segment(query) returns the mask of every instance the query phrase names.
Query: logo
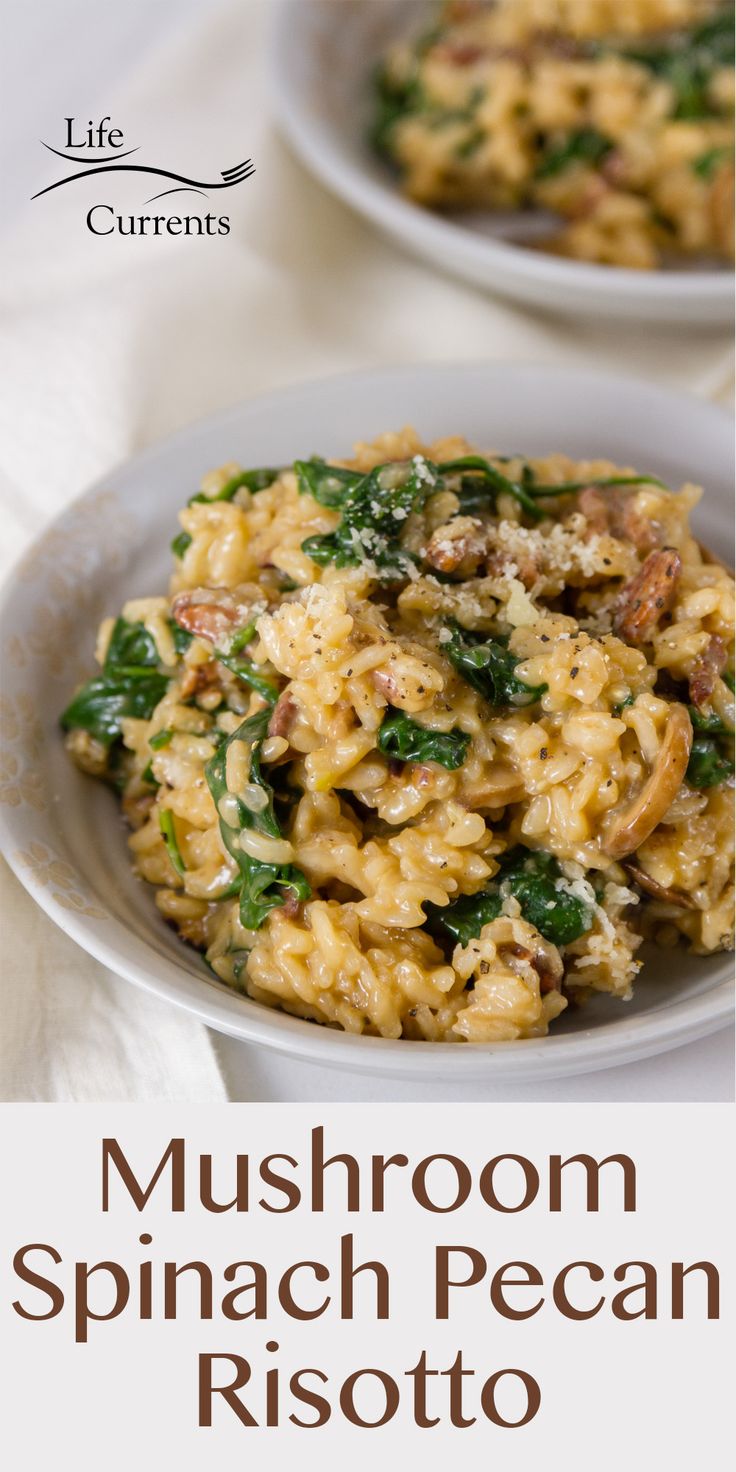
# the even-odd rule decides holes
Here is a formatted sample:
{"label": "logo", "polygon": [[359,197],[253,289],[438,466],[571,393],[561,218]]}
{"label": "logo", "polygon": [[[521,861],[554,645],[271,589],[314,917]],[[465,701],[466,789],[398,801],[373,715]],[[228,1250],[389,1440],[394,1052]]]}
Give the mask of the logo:
{"label": "logo", "polygon": [[[43,147],[69,165],[81,166],[37,191],[31,198],[36,199],[81,180],[94,177],[100,180],[123,175],[138,176],[156,191],[143,201],[144,208],[166,198],[187,194],[209,199],[211,193],[230,189],[241,184],[255,173],[255,167],[250,159],[221,172],[214,182],[191,178],[177,172],[140,161],[130,162],[133,155],[140,153],[140,147],[124,148],[125,138],[121,128],[112,126],[110,117],[83,125],[74,117],[66,117],[65,145],[61,149],[41,140]],[[229,216],[211,213],[174,214],[164,213],[126,215],[119,213],[112,203],[100,202],[92,205],[86,213],[86,227],[93,235],[106,236],[117,234],[128,236],[159,235],[227,235],[230,229]]]}

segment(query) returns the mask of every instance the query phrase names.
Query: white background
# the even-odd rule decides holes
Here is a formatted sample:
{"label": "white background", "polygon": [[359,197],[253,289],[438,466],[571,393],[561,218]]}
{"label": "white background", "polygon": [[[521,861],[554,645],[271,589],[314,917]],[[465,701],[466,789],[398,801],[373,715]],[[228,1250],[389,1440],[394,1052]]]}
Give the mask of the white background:
{"label": "white background", "polygon": [[[217,10],[205,0],[126,0],[125,5],[101,5],[95,0],[5,0],[5,43],[0,61],[0,85],[5,102],[0,159],[10,219],[27,205],[28,179],[38,175],[39,137],[59,137],[59,119],[65,115],[98,116],[100,103],[138,64],[141,58]],[[729,1030],[667,1055],[599,1074],[536,1086],[469,1088],[465,1096],[469,1103],[476,1097],[536,1100],[708,1101],[733,1099],[733,1032]],[[409,1100],[419,1097],[413,1085],[395,1083],[387,1096],[386,1083],[325,1072],[267,1054],[219,1035],[213,1038],[231,1098],[242,1100],[322,1099]],[[637,370],[671,383],[688,355],[681,341],[647,328],[638,342],[612,324],[565,326],[564,358],[595,351],[621,343],[620,371],[627,371],[627,352],[637,356]],[[137,428],[143,442],[188,418],[217,406],[239,391],[239,380],[222,372],[222,384],[209,382],[207,400],[181,376],[173,385],[160,380],[159,400],[147,403]],[[373,342],[349,337],[349,319],[341,312],[337,325],[346,335],[340,349],[346,366],[372,360]],[[446,315],[482,299],[437,277],[437,296]],[[372,289],[379,291],[381,273],[397,252],[375,239],[375,280],[366,277]],[[282,341],[280,382],[290,380],[287,311],[277,327]],[[356,231],[346,212],[323,197],[322,207],[332,225]],[[94,462],[96,446],[83,438],[79,445],[85,476],[105,467]],[[723,341],[713,338],[713,388],[720,386]],[[117,426],[114,402],[107,413],[120,438],[121,453],[128,452],[127,426]],[[401,257],[403,273],[427,280],[427,270]],[[34,928],[48,927],[49,946],[57,943],[50,923],[34,911]],[[313,355],[321,373],[344,363],[320,361],[318,347]],[[314,320],[317,333],[326,303],[323,297],[315,308]],[[247,369],[243,380],[247,392],[260,385]],[[296,165],[284,177],[296,186]],[[443,1099],[442,1086],[432,1086],[432,1096]],[[402,326],[411,336],[411,321],[405,314]],[[403,336],[396,346],[405,356],[406,340]],[[335,290],[351,289],[344,277]],[[519,332],[523,331],[521,314],[515,314]],[[121,297],[121,329],[126,315]],[[325,334],[325,352],[332,340]],[[240,329],[247,343],[246,324]]]}
{"label": "white background", "polygon": [[[393,1469],[408,1449],[428,1472],[447,1472],[445,1468],[617,1472],[657,1465],[671,1472],[723,1472],[732,1446],[732,1242],[731,1109],[722,1107],[596,1110],[456,1106],[397,1111],[379,1106],[328,1111],[304,1107],[43,1110],[6,1106],[0,1160],[6,1205],[0,1223],[0,1346],[5,1404],[2,1435],[9,1472],[35,1472],[60,1464],[82,1472],[128,1472],[131,1467],[287,1469],[295,1466],[373,1472],[377,1464]],[[371,1293],[357,1296],[358,1317],[345,1323],[331,1312],[307,1325],[283,1316],[274,1297],[268,1323],[197,1322],[195,1295],[182,1294],[182,1317],[164,1324],[156,1293],[154,1321],[141,1323],[130,1314],[91,1327],[88,1345],[75,1345],[70,1308],[46,1324],[23,1321],[10,1307],[18,1298],[30,1312],[48,1308],[48,1300],[14,1278],[10,1266],[17,1249],[30,1242],[53,1244],[64,1259],[53,1275],[68,1296],[75,1261],[118,1260],[134,1275],[140,1260],[207,1260],[214,1270],[236,1260],[262,1260],[272,1274],[304,1258],[332,1264],[341,1233],[354,1232],[358,1261],[379,1257],[390,1266],[391,1320],[376,1323]],[[335,1415],[323,1430],[245,1430],[225,1408],[209,1431],[196,1428],[197,1353],[243,1353],[255,1368],[273,1359],[285,1370],[317,1365],[337,1384],[354,1369],[380,1365],[399,1380],[425,1347],[436,1368],[447,1367],[462,1347],[466,1365],[486,1376],[503,1367],[524,1367],[541,1384],[542,1404],[536,1419],[522,1430],[501,1430],[483,1422],[463,1431],[447,1425],[419,1432],[402,1414],[381,1430],[356,1430]],[[267,1215],[255,1205],[263,1190],[254,1172],[249,1213],[212,1215],[198,1206],[196,1169],[199,1152],[213,1154],[216,1200],[234,1195],[234,1155],[249,1154],[252,1166],[273,1150],[308,1160],[309,1130],[325,1125],[327,1153],[348,1150],[367,1166],[371,1155],[406,1152],[412,1165],[435,1152],[462,1155],[476,1180],[485,1161],[511,1151],[533,1160],[544,1186],[533,1206],[513,1216],[494,1212],[476,1195],[457,1212],[434,1216],[415,1205],[403,1170],[387,1175],[387,1209],[383,1216],[345,1213],[343,1166],[327,1171],[326,1214]],[[559,1317],[549,1302],[527,1322],[509,1323],[490,1310],[487,1285],[454,1293],[449,1322],[433,1320],[434,1244],[472,1244],[493,1264],[530,1261],[550,1280],[563,1265],[582,1259],[600,1263],[611,1274],[618,1263],[646,1260],[657,1266],[660,1294],[658,1320],[623,1323],[606,1314],[577,1325]],[[157,1188],[141,1216],[115,1181],[109,1216],[100,1213],[101,1135],[116,1135],[141,1183],[149,1179],[172,1134],[186,1136],[191,1173],[187,1212],[172,1216]],[[618,1167],[601,1172],[601,1215],[586,1215],[581,1186],[564,1174],[563,1212],[551,1216],[545,1205],[548,1155],[629,1153],[637,1166],[637,1212],[623,1214]],[[702,1285],[687,1287],[685,1321],[668,1320],[670,1264],[715,1261],[722,1277],[722,1318],[707,1322]],[[581,1307],[595,1301],[605,1283],[584,1295],[578,1280]],[[262,1348],[271,1337],[282,1347],[272,1358]],[[499,1195],[517,1181],[498,1174]],[[152,1234],[152,1247],[138,1245],[141,1232]]]}

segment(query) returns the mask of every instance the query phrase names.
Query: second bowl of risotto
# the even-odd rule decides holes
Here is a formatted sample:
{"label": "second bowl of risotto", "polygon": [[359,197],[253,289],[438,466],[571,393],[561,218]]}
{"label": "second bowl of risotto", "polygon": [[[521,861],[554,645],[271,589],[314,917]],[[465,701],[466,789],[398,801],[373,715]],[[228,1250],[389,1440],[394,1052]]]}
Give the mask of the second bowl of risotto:
{"label": "second bowl of risotto", "polygon": [[[588,427],[580,431],[580,387],[555,374],[555,405],[540,370],[424,369],[313,386],[244,409],[147,455],[73,510],[27,561],[15,590],[8,717],[15,788],[5,849],[30,890],[96,955],[227,1029],[317,1057],[414,1072],[421,1057],[476,1071],[480,1057],[554,1073],[614,1062],[619,1048],[654,1050],[718,1022],[729,1002],[720,982],[733,928],[733,580],[717,556],[721,477],[728,470],[722,416],[695,404],[680,446],[645,445],[647,410],[664,415],[665,396],[586,379]],[[188,484],[194,459],[205,472]]]}
{"label": "second bowl of risotto", "polygon": [[295,150],[323,181],[375,224],[441,266],[488,287],[554,309],[679,320],[723,320],[732,305],[734,182],[734,10],[730,0],[639,0],[633,5],[597,0],[380,0],[284,0],[275,46],[276,111]]}

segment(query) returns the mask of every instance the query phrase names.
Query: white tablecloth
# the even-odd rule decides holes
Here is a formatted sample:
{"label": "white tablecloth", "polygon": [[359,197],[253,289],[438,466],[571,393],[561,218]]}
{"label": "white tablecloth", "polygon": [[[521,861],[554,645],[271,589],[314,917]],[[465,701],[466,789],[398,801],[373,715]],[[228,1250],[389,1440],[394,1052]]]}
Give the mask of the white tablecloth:
{"label": "white tablecloth", "polygon": [[[277,138],[269,113],[265,46],[272,0],[238,0],[220,7],[201,0],[128,0],[124,7],[101,6],[90,0],[34,0],[34,6],[14,8],[5,47],[5,176],[11,198],[3,229],[0,293],[0,571],[66,501],[128,454],[184,424],[250,394],[308,376],[385,363],[463,359],[529,359],[612,368],[716,398],[729,394],[733,363],[728,332],[595,323],[531,314],[438,275],[374,234],[306,175]],[[209,1035],[200,1024],[117,980],[71,944],[39,913],[5,870],[0,895],[4,915],[0,1099],[220,1099],[226,1086]],[[92,237],[84,227],[84,185],[72,186],[29,204],[29,195],[59,176],[38,138],[58,146],[70,111],[85,119],[109,115],[127,139],[187,174],[207,176],[252,156],[257,174],[226,199],[232,234],[211,239]],[[322,1080],[237,1044],[217,1042],[232,1097],[256,1098],[350,1096],[350,1080]],[[709,1057],[728,1097],[728,1063],[722,1040],[700,1048],[668,1097],[697,1098],[697,1077]],[[641,1097],[641,1072],[617,1069],[611,1097]],[[140,188],[131,186],[129,209],[140,213]],[[582,1097],[596,1097],[594,1080],[587,1080]]]}

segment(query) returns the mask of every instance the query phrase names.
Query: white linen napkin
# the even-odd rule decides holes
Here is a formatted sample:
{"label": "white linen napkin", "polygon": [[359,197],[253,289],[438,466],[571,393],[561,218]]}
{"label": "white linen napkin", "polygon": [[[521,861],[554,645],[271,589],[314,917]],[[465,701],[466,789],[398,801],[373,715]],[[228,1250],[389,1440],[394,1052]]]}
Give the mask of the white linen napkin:
{"label": "white linen napkin", "polygon": [[[142,47],[138,63],[113,92],[106,86],[102,111],[125,131],[126,146],[141,145],[141,156],[195,177],[211,177],[251,156],[255,177],[218,197],[217,210],[230,214],[231,234],[217,237],[95,238],[84,227],[85,210],[102,196],[99,185],[81,182],[17,207],[4,234],[0,292],[0,571],[68,500],[126,456],[185,423],[259,391],[299,379],[384,363],[470,359],[536,360],[617,370],[714,397],[727,393],[733,368],[728,329],[683,329],[562,319],[517,308],[436,273],[383,240],[303,172],[279,140],[270,114],[266,44],[272,5],[266,0],[237,0],[219,7],[207,5],[152,50]],[[0,1099],[217,1100],[225,1094],[207,1031],[194,1020],[112,977],[46,921],[6,872],[0,898],[6,916],[0,1030]],[[29,157],[28,195],[58,177],[53,158],[39,146]],[[145,189],[136,177],[115,188],[116,208],[141,214]],[[82,108],[95,102],[91,86]]]}

